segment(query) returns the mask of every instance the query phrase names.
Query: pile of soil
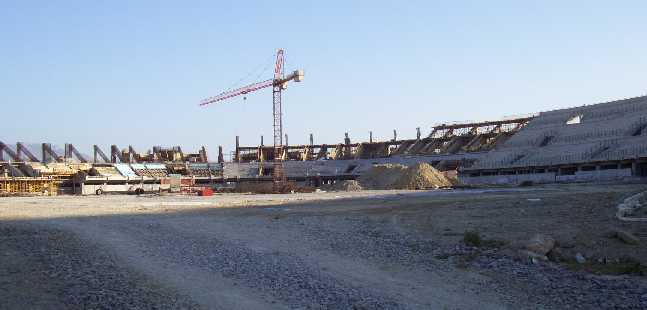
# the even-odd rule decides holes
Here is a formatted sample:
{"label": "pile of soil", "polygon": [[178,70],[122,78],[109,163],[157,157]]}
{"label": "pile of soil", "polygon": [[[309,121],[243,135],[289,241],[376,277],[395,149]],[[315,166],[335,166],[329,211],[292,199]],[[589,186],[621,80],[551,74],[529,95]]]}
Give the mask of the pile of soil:
{"label": "pile of soil", "polygon": [[343,181],[339,181],[333,184],[321,186],[323,190],[332,191],[345,191],[349,192],[360,191],[363,189],[361,185],[355,180],[347,180]]}
{"label": "pile of soil", "polygon": [[394,185],[395,188],[402,189],[409,189],[413,190],[420,189],[450,187],[454,185],[452,181],[443,174],[428,163],[419,163],[412,167],[408,168],[400,178]]}
{"label": "pile of soil", "polygon": [[376,165],[359,178],[359,182],[364,188],[375,189],[424,189],[448,187],[455,185],[455,180],[449,179],[446,175],[434,168],[429,163],[419,163],[412,167],[408,167],[396,164]]}
{"label": "pile of soil", "polygon": [[405,173],[408,167],[398,164],[381,164],[379,165],[375,165],[369,170],[360,176],[358,180],[360,185],[365,188],[372,189],[393,189],[394,186]]}

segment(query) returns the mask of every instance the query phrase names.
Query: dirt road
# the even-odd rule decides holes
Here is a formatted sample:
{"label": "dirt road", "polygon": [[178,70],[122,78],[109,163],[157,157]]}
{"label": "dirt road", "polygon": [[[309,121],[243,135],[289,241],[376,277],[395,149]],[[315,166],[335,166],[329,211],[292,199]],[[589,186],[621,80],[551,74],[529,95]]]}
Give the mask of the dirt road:
{"label": "dirt road", "polygon": [[[524,240],[536,232],[550,232],[559,240],[572,242],[590,257],[603,250],[592,248],[586,242],[599,242],[595,228],[626,224],[612,222],[613,208],[618,200],[643,188],[633,185],[619,186],[574,186],[484,190],[419,192],[391,191],[278,195],[252,195],[226,194],[210,198],[169,196],[163,197],[110,196],[98,197],[12,198],[0,199],[0,226],[3,241],[0,246],[0,308],[79,308],[337,309],[511,309],[613,307],[639,308],[647,305],[647,284],[642,276],[597,277],[581,271],[571,271],[549,262],[536,265],[514,261],[498,255],[496,249],[480,251],[468,260],[461,240],[464,230],[479,230],[484,237],[509,242]],[[645,246],[633,247],[608,240],[607,247],[615,251],[629,250],[645,258]],[[630,223],[632,230],[647,244],[647,228]]]}

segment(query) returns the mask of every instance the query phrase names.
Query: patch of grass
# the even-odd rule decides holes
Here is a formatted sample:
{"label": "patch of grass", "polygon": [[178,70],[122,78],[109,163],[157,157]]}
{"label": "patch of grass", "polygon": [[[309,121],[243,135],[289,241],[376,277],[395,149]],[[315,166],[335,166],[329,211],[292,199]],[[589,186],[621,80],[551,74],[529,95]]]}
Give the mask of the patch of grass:
{"label": "patch of grass", "polygon": [[464,235],[463,236],[463,242],[468,246],[480,247],[482,243],[482,240],[480,235],[478,231],[465,231]]}

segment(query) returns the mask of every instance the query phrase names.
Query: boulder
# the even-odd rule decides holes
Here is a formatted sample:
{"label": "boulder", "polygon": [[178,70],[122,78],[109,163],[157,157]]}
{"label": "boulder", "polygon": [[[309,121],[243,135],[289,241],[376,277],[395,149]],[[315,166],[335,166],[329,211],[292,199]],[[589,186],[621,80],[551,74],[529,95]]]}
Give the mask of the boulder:
{"label": "boulder", "polygon": [[537,234],[526,243],[525,249],[531,252],[533,252],[542,256],[546,256],[555,246],[555,239],[550,236],[541,234]]}

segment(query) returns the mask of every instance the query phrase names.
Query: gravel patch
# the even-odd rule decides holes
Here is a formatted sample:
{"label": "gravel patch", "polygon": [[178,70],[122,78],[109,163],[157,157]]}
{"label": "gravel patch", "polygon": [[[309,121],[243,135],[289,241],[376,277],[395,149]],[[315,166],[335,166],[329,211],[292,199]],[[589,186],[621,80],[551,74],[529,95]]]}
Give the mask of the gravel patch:
{"label": "gravel patch", "polygon": [[198,234],[192,236],[184,231],[180,233],[165,226],[152,224],[136,230],[136,224],[127,229],[139,235],[145,255],[157,256],[161,251],[165,256],[160,258],[171,263],[186,265],[203,269],[207,272],[215,272],[239,284],[255,290],[271,299],[275,299],[294,309],[404,309],[399,304],[385,296],[377,296],[359,287],[348,284],[329,276],[324,272],[311,266],[299,258],[275,251],[258,251],[216,238],[206,238]]}
{"label": "gravel patch", "polygon": [[184,296],[176,294],[173,290],[162,287],[142,275],[122,267],[119,261],[101,249],[83,242],[72,234],[60,230],[22,224],[14,225],[4,223],[0,225],[0,308],[8,309],[200,309],[200,307]]}
{"label": "gravel patch", "polygon": [[[499,255],[496,249],[481,249],[462,245],[458,245],[452,248],[446,248],[441,256],[456,265],[471,269],[486,275],[494,279],[488,285],[488,289],[496,291],[498,295],[510,302],[522,302],[530,305],[535,304],[538,308],[559,309],[647,309],[647,277],[625,275],[619,276],[603,276],[569,269],[562,265],[548,261],[524,262],[505,256]],[[521,295],[524,300],[519,299]]]}

